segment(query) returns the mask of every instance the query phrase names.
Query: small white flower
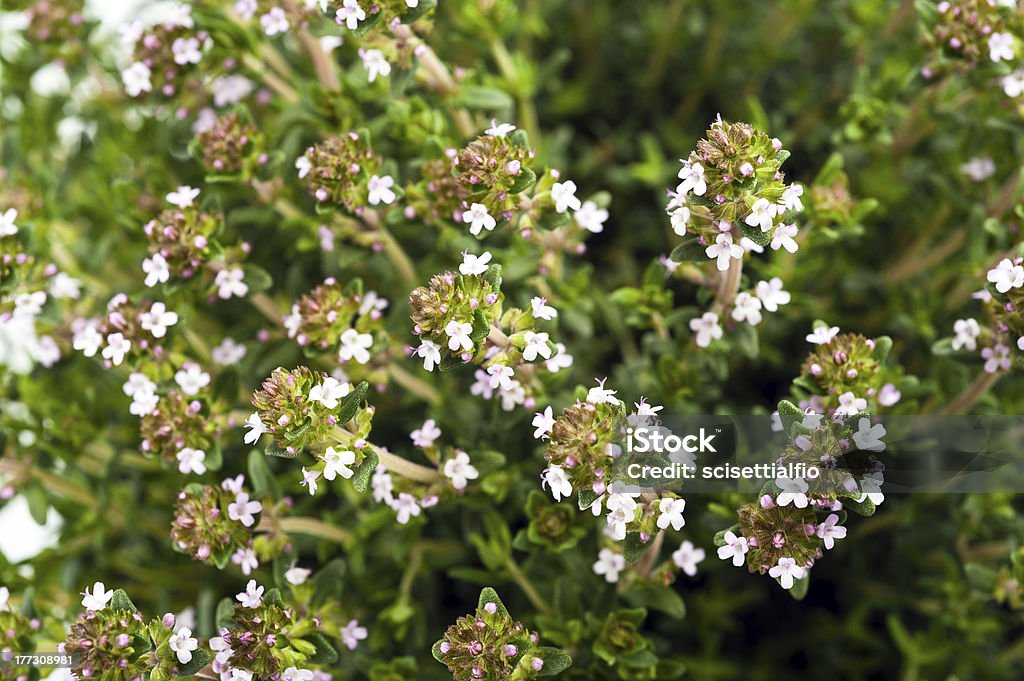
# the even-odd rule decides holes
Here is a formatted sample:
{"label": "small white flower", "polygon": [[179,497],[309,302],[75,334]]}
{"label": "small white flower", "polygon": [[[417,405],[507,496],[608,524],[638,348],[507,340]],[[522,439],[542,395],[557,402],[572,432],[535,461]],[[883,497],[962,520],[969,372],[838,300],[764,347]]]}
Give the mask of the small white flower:
{"label": "small white flower", "polygon": [[989,54],[991,61],[998,62],[1002,60],[1011,61],[1014,59],[1014,39],[1012,34],[1008,32],[1001,33],[997,32],[991,34],[988,40]]}
{"label": "small white flower", "polygon": [[551,432],[554,424],[556,420],[553,415],[552,407],[548,406],[544,411],[535,413],[534,417],[531,424],[536,430],[534,432],[534,437],[540,439],[546,439]]}
{"label": "small white flower", "polygon": [[322,383],[312,387],[309,393],[309,397],[310,401],[318,402],[323,405],[326,409],[331,410],[335,409],[338,405],[340,399],[346,396],[351,392],[351,388],[350,384],[341,382],[332,377],[326,377]]}
{"label": "small white flower", "polygon": [[152,92],[151,71],[143,62],[134,62],[120,73],[126,94],[133,98],[144,92]]}
{"label": "small white flower", "polygon": [[835,540],[847,537],[847,528],[837,524],[839,520],[839,515],[832,513],[823,522],[816,527],[816,535],[823,540],[825,548],[830,550],[834,548]]}
{"label": "small white flower", "polygon": [[1024,267],[1011,261],[1011,260],[1004,257],[994,269],[988,271],[987,276],[987,281],[994,284],[997,291],[1001,293],[1006,293],[1012,288],[1018,288],[1024,285]]}
{"label": "small white flower", "polygon": [[994,161],[989,157],[975,157],[960,166],[960,170],[974,182],[982,182],[989,178],[995,173],[996,167]]}
{"label": "small white flower", "polygon": [[787,506],[791,503],[797,508],[807,508],[809,501],[806,493],[809,487],[807,482],[802,478],[794,478],[792,479],[779,476],[775,481],[776,486],[780,488],[781,492],[776,499],[777,503],[781,506]]}
{"label": "small white flower", "polygon": [[387,77],[391,72],[391,65],[385,58],[383,52],[377,49],[369,49],[361,48],[358,52],[368,76],[368,82],[374,82],[378,76],[383,77]]}
{"label": "small white flower", "polygon": [[9,208],[0,215],[0,237],[12,236],[18,233],[19,228],[14,222],[16,219],[18,214],[17,210],[13,208]]}
{"label": "small white flower", "polygon": [[190,629],[182,626],[169,640],[168,644],[171,650],[176,653],[176,656],[180,664],[186,664],[192,660],[193,655],[192,651],[196,650],[199,644],[197,639],[192,637],[192,633]]}
{"label": "small white flower", "polygon": [[18,317],[34,317],[40,314],[47,299],[47,295],[43,290],[30,293],[22,293],[15,296],[14,302],[15,308],[13,314]]}
{"label": "small white flower", "polygon": [[705,179],[704,169],[700,163],[691,163],[685,160],[684,164],[677,177],[683,181],[676,188],[677,194],[685,195],[691,191],[697,196],[703,196],[707,190],[707,185]]}
{"label": "small white flower", "polygon": [[691,217],[691,212],[687,206],[680,206],[670,214],[670,222],[673,232],[679,236],[685,236],[687,232],[687,227]]}
{"label": "small white flower", "polygon": [[751,207],[751,212],[745,219],[745,223],[749,226],[759,226],[762,232],[767,232],[771,230],[773,226],[774,220],[778,212],[778,205],[770,203],[766,198],[758,198]]}
{"label": "small white flower", "polygon": [[545,367],[549,372],[556,373],[562,369],[572,367],[574,359],[572,355],[567,352],[564,343],[556,343],[556,352],[554,356],[545,362]]}
{"label": "small white flower", "polygon": [[394,179],[388,175],[382,176],[372,175],[367,184],[368,194],[368,202],[375,206],[381,204],[388,205],[395,201],[396,195],[392,188],[394,184]]}
{"label": "small white flower", "polygon": [[244,21],[249,21],[255,16],[258,10],[258,4],[256,0],[235,0],[233,6],[235,10]]}
{"label": "small white flower", "polygon": [[695,576],[697,572],[697,565],[706,559],[706,551],[702,548],[696,548],[690,540],[683,541],[678,549],[672,553],[672,559],[675,565],[681,569],[686,574],[691,577]]}
{"label": "small white flower", "polygon": [[880,452],[885,450],[885,443],[881,440],[886,434],[886,430],[883,424],[879,423],[872,426],[870,419],[865,417],[860,419],[858,423],[858,429],[853,435],[854,442],[859,449],[869,451]]}
{"label": "small white flower", "polygon": [[796,223],[790,224],[781,224],[775,229],[770,246],[774,251],[783,248],[790,253],[796,253],[799,247],[794,238],[799,231]]}
{"label": "small white flower", "polygon": [[176,191],[167,194],[166,200],[179,208],[186,208],[192,206],[194,201],[200,193],[200,189],[186,185],[178,187]]}
{"label": "small white flower", "polygon": [[599,233],[603,231],[603,226],[609,217],[609,212],[605,209],[599,207],[595,202],[588,200],[583,203],[580,209],[574,213],[574,220],[578,226],[592,233]]}
{"label": "small white flower", "polygon": [[354,471],[348,467],[355,463],[355,453],[349,450],[337,451],[332,447],[328,446],[325,451],[324,456],[325,465],[323,475],[326,480],[332,481],[339,475],[346,479],[350,478],[354,475]]}
{"label": "small white flower", "polygon": [[229,674],[227,681],[252,681],[253,676],[253,672],[242,669],[232,667],[227,671],[222,673],[222,680],[224,673]]}
{"label": "small white flower", "polygon": [[717,260],[716,266],[719,271],[725,271],[729,269],[731,259],[742,259],[745,252],[741,245],[734,244],[733,236],[727,232],[721,232],[717,236],[714,244],[706,247],[705,252],[708,258]]}
{"label": "small white flower", "polygon": [[466,452],[456,449],[457,453],[455,457],[446,461],[443,468],[444,475],[452,481],[453,487],[457,490],[462,490],[468,485],[468,481],[479,478],[479,472],[470,462],[470,458]]}
{"label": "small white flower", "polygon": [[725,544],[717,549],[717,554],[720,559],[725,560],[732,559],[733,565],[738,567],[743,565],[745,561],[745,555],[749,550],[748,542],[745,537],[736,535],[731,531],[726,531],[723,537]]}
{"label": "small white flower", "polygon": [[459,268],[460,273],[465,276],[478,275],[484,274],[487,270],[492,257],[490,253],[485,251],[482,255],[478,256],[465,252],[463,254],[463,261]]}
{"label": "small white flower", "polygon": [[106,608],[114,594],[113,590],[105,590],[103,582],[95,582],[93,586],[93,590],[91,594],[88,589],[80,594],[84,597],[80,604],[89,611],[100,611]]}
{"label": "small white flower", "polygon": [[420,428],[413,430],[410,437],[414,445],[421,448],[431,447],[434,443],[442,434],[441,430],[437,427],[434,419],[427,419]]}
{"label": "small white flower", "polygon": [[553,464],[543,471],[543,477],[542,487],[549,487],[552,495],[555,501],[560,501],[563,497],[567,498],[571,495],[573,491],[571,483],[564,469],[560,466]]}
{"label": "small white flower", "polygon": [[221,483],[221,488],[225,491],[237,495],[243,492],[245,481],[245,474],[240,474],[232,478],[225,478]]}
{"label": "small white flower", "polygon": [[546,360],[551,358],[552,354],[552,350],[548,344],[549,340],[549,334],[545,332],[536,333],[538,332],[526,331],[523,337],[525,344],[522,352],[524,360],[528,362],[535,361],[539,355]]}
{"label": "small white flower", "polygon": [[503,138],[516,129],[516,126],[508,123],[497,123],[496,119],[491,119],[491,127],[484,131],[490,137]]}
{"label": "small white flower", "polygon": [[965,320],[957,320],[953,324],[953,336],[952,349],[957,350],[965,348],[974,352],[978,347],[978,337],[981,333],[981,327],[978,326],[978,322],[974,317],[970,317]]}
{"label": "small white flower", "polygon": [[312,570],[299,567],[293,562],[289,568],[285,573],[285,578],[288,583],[294,586],[297,586],[305,583],[312,572]]}
{"label": "small white flower", "polygon": [[143,330],[149,331],[154,338],[163,338],[166,334],[167,328],[176,325],[179,319],[177,313],[167,310],[164,303],[158,301],[153,303],[148,311],[140,314],[139,317],[140,325]]}
{"label": "small white flower", "polygon": [[491,231],[496,227],[496,219],[490,215],[487,209],[483,204],[477,203],[473,203],[468,210],[463,212],[461,217],[464,224],[470,225],[470,233],[473,235],[479,235],[483,229]]}
{"label": "small white flower", "polygon": [[261,604],[263,594],[265,590],[263,586],[258,586],[254,578],[247,582],[245,591],[237,594],[236,599],[241,603],[242,607],[249,608],[253,608],[257,607]]}
{"label": "small white flower", "polygon": [[99,349],[103,342],[103,338],[94,324],[90,323],[75,332],[73,338],[73,349],[83,352],[86,357],[93,357]]}
{"label": "small white flower", "polygon": [[790,210],[794,212],[799,212],[803,211],[804,207],[800,198],[804,192],[803,186],[799,184],[793,184],[785,189],[778,204],[781,210]]}
{"label": "small white flower", "polygon": [[760,281],[756,284],[755,293],[758,299],[762,302],[764,309],[770,312],[778,311],[778,307],[789,303],[791,299],[791,294],[783,290],[783,281],[778,277],[774,277],[769,281]]}
{"label": "small white flower", "polygon": [[371,479],[371,485],[374,500],[379,503],[385,503],[390,506],[393,501],[393,491],[394,487],[391,475],[387,473],[386,467],[378,464]]}
{"label": "small white flower", "polygon": [[806,575],[806,569],[796,565],[794,558],[784,557],[780,557],[777,565],[769,569],[769,576],[779,579],[782,587],[787,590],[793,588],[794,580],[803,579]]}
{"label": "small white flower", "polygon": [[185,395],[194,396],[211,383],[211,376],[206,372],[197,364],[192,362],[188,362],[178,371],[174,375],[175,382],[179,385],[182,391]]}
{"label": "small white flower", "polygon": [[176,456],[179,471],[184,474],[193,473],[201,475],[207,471],[205,463],[206,453],[202,450],[187,447],[180,450]]}
{"label": "small white flower", "polygon": [[157,253],[150,258],[144,259],[142,265],[143,272],[147,275],[144,282],[147,287],[152,287],[159,283],[165,283],[169,280],[170,272],[168,264],[165,258],[161,254]]}
{"label": "small white flower", "polygon": [[983,348],[981,352],[981,357],[986,360],[984,366],[984,370],[988,373],[996,373],[1002,370],[1008,370],[1012,367],[1008,347],[1000,343],[990,348]]}
{"label": "small white flower", "polygon": [[676,499],[664,498],[659,501],[658,509],[660,514],[657,521],[657,526],[661,529],[666,529],[671,525],[674,530],[679,531],[685,524],[685,520],[683,516],[683,512],[686,504],[684,499]]}
{"label": "small white flower", "polygon": [[512,389],[514,381],[514,370],[510,367],[502,365],[492,365],[485,370],[488,377],[488,385],[490,389],[497,389],[508,390]]}
{"label": "small white flower", "polygon": [[870,501],[877,506],[881,504],[884,500],[884,494],[881,493],[881,487],[883,482],[881,473],[869,473],[862,477],[860,483],[861,496],[856,501],[859,503],[866,499]]}
{"label": "small white flower", "polygon": [[129,375],[128,379],[123,385],[123,392],[128,396],[132,396],[141,391],[146,392],[154,392],[158,386],[144,374],[139,372],[134,372]]}
{"label": "small white flower", "polygon": [[191,15],[192,10],[191,5],[183,3],[174,4],[170,9],[170,16],[163,22],[167,25],[172,26],[179,26],[185,28],[194,28],[194,21]]}
{"label": "small white flower", "polygon": [[581,208],[581,200],[575,196],[577,189],[575,182],[570,181],[554,183],[550,191],[551,198],[555,205],[555,209],[557,213],[564,213],[570,209],[576,211]]}
{"label": "small white flower", "polygon": [[425,370],[433,372],[435,366],[441,363],[440,346],[432,341],[428,340],[423,340],[420,345],[416,350],[416,355],[423,359],[423,365]]}
{"label": "small white flower", "polygon": [[866,399],[856,397],[852,390],[841,394],[838,398],[839,405],[835,410],[836,415],[844,415],[848,416],[863,412],[867,409],[867,403]]}
{"label": "small white flower", "polygon": [[597,380],[598,385],[589,389],[587,396],[585,401],[592,404],[608,403],[613,405],[618,403],[615,390],[607,389],[604,386],[607,379]]}
{"label": "small white flower", "polygon": [[252,527],[255,523],[254,514],[262,511],[262,503],[256,500],[250,500],[248,493],[239,490],[236,495],[235,501],[229,504],[228,509],[229,519],[240,522],[246,527]]}
{"label": "small white flower", "polygon": [[247,355],[247,349],[245,345],[239,343],[230,337],[226,337],[220,344],[212,349],[211,356],[214,362],[222,366],[230,366],[238,363]]}
{"label": "small white flower", "polygon": [[11,610],[11,606],[9,604],[10,591],[9,591],[8,587],[4,586],[0,588],[0,611],[7,611]]}
{"label": "small white flower", "polygon": [[152,388],[140,389],[134,393],[132,402],[129,408],[130,414],[141,417],[151,414],[156,408],[159,401],[159,397],[155,392],[155,383]]}
{"label": "small white flower", "polygon": [[811,333],[806,336],[806,341],[818,345],[828,344],[839,334],[839,327],[835,326],[830,327],[822,326],[816,326]]}
{"label": "small white flower", "polygon": [[521,383],[516,380],[512,380],[509,388],[500,387],[498,391],[501,404],[501,408],[505,411],[512,411],[515,407],[524,403],[526,398],[525,391]]}
{"label": "small white flower", "polygon": [[312,164],[310,160],[305,154],[296,159],[294,166],[298,172],[298,178],[303,179],[306,177],[312,168]]}
{"label": "small white flower", "polygon": [[718,315],[713,312],[706,312],[700,317],[689,320],[689,327],[696,335],[696,343],[698,347],[705,348],[709,346],[713,340],[722,338],[723,332]]}
{"label": "small white flower", "polygon": [[595,574],[604,576],[607,582],[612,583],[616,583],[619,578],[619,573],[625,569],[626,562],[622,554],[615,552],[608,548],[603,548],[599,553],[598,561],[593,564],[593,570]]}
{"label": "small white flower", "polygon": [[351,328],[343,332],[340,338],[341,346],[339,350],[339,358],[342,362],[353,360],[360,364],[365,364],[369,362],[371,357],[368,350],[373,344],[373,338],[371,334],[365,333],[360,333],[356,330]]}
{"label": "small white flower", "polygon": [[318,486],[317,481],[320,475],[319,471],[315,470],[308,470],[303,467],[302,469],[303,478],[300,483],[301,486],[307,486],[310,496],[315,495]]}
{"label": "small white flower", "polygon": [[254,550],[250,547],[245,547],[237,550],[232,554],[231,559],[232,563],[238,565],[242,572],[246,577],[259,567],[259,560]]}
{"label": "small white flower", "polygon": [[202,56],[199,39],[195,37],[179,37],[173,41],[172,46],[173,60],[177,65],[198,64],[201,60]]}
{"label": "small white flower", "polygon": [[542,297],[535,297],[531,299],[531,310],[535,319],[551,320],[558,316],[557,310],[551,306],[547,305],[546,299]]}
{"label": "small white flower", "polygon": [[273,7],[265,14],[260,17],[260,22],[265,34],[269,37],[287,32],[290,26],[284,10],[278,7]]}
{"label": "small white flower", "polygon": [[880,405],[884,407],[889,407],[893,406],[899,402],[902,396],[901,393],[893,383],[886,383],[880,390],[877,397],[877,400]]}
{"label": "small white flower", "polygon": [[472,331],[472,325],[468,323],[455,320],[450,320],[445,328],[445,333],[449,337],[448,348],[453,352],[457,352],[460,350],[469,351],[473,349],[473,342],[469,335]]}
{"label": "small white flower", "polygon": [[368,633],[366,628],[359,626],[359,622],[353,619],[341,629],[341,636],[343,644],[352,651],[358,646],[358,641],[367,639]]}
{"label": "small white flower", "polygon": [[421,514],[421,507],[414,496],[408,493],[402,492],[398,497],[391,502],[391,507],[396,513],[396,519],[398,523],[403,525],[408,524],[411,518]]}
{"label": "small white flower", "polygon": [[344,23],[350,31],[358,28],[358,23],[366,19],[366,14],[359,4],[357,0],[344,0],[342,7],[337,10],[336,15],[336,21],[339,25]]}
{"label": "small white flower", "polygon": [[218,289],[218,297],[225,300],[229,299],[233,296],[238,297],[243,297],[247,295],[249,288],[244,282],[245,275],[244,270],[240,267],[235,266],[227,269],[220,270],[216,275],[214,282]]}
{"label": "small white flower", "polygon": [[312,681],[315,677],[314,672],[309,670],[302,669],[292,666],[284,670],[281,675],[281,681]]}
{"label": "small white flower", "polygon": [[734,303],[734,308],[731,316],[735,320],[741,322],[745,321],[754,327],[762,321],[762,301],[758,298],[746,292],[740,292],[736,297]]}
{"label": "small white flower", "polygon": [[131,342],[124,337],[122,333],[119,332],[108,335],[106,339],[107,345],[102,351],[102,357],[109,360],[115,366],[119,366],[123,361],[126,355],[131,349]]}
{"label": "small white flower", "polygon": [[1024,94],[1024,69],[1017,69],[1017,70],[1002,78],[1001,83],[1005,94],[1009,97],[1015,98]]}
{"label": "small white flower", "polygon": [[81,282],[73,278],[64,272],[59,272],[53,278],[50,283],[50,293],[54,298],[63,299],[78,299],[80,296]]}
{"label": "small white flower", "polygon": [[262,435],[268,432],[266,427],[259,416],[258,412],[254,412],[248,418],[243,427],[250,429],[245,434],[243,439],[245,444],[253,445],[256,444]]}

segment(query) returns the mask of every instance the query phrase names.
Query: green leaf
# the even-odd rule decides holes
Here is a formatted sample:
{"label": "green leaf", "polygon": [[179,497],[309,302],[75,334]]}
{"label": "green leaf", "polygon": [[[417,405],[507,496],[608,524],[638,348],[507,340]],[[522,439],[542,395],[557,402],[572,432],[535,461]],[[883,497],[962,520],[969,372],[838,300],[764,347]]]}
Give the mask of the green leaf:
{"label": "green leaf", "polygon": [[315,665],[333,665],[338,661],[339,657],[337,649],[332,645],[328,639],[318,632],[314,632],[305,638],[315,646],[316,652],[305,662]]}
{"label": "green leaf", "polygon": [[368,381],[362,381],[354,386],[350,393],[341,400],[338,411],[337,418],[339,424],[346,424],[354,418],[366,397],[369,387]]}
{"label": "green leaf", "polygon": [[22,492],[27,501],[30,514],[35,522],[39,525],[44,526],[46,522],[49,506],[48,496],[43,487],[37,484],[32,484],[27,486]]}
{"label": "green leaf", "polygon": [[463,106],[471,110],[497,111],[510,110],[514,105],[514,100],[509,94],[497,88],[481,86],[471,86],[464,89],[459,98]]}
{"label": "green leaf", "polygon": [[435,642],[432,647],[431,651],[433,656],[435,660],[444,664],[445,662],[443,653],[441,653],[440,648],[445,641],[446,640],[442,639]]}
{"label": "green leaf", "polygon": [[276,606],[283,609],[286,607],[280,591],[277,587],[268,590],[264,596],[264,601],[268,604]]}
{"label": "green leaf", "polygon": [[652,541],[642,542],[640,533],[634,532],[627,535],[623,544],[623,552],[625,560],[628,564],[632,564],[639,560],[651,545]]}
{"label": "green leaf", "polygon": [[791,596],[798,601],[804,600],[809,590],[810,577],[807,576],[802,579],[795,580],[793,587],[788,590]]}
{"label": "green leaf", "polygon": [[137,612],[137,609],[127,594],[123,589],[116,589],[113,594],[110,604],[111,609],[116,610],[126,610],[132,612]]}
{"label": "green leaf", "polygon": [[502,280],[502,267],[498,264],[491,264],[483,275],[484,281],[496,292],[500,291]]}
{"label": "green leaf", "polygon": [[478,609],[484,609],[488,603],[493,603],[497,605],[499,612],[506,616],[511,616],[495,590],[490,587],[485,587],[481,592],[478,601]]}
{"label": "green leaf", "polygon": [[674,248],[670,254],[669,258],[675,262],[702,261],[708,260],[706,253],[707,246],[700,243],[697,238],[691,238],[685,240]]}
{"label": "green leaf", "polygon": [[560,673],[572,665],[572,658],[564,651],[558,648],[544,646],[535,650],[536,655],[544,661],[544,666],[537,675],[540,676],[553,676]]}
{"label": "green leaf", "polygon": [[314,591],[309,604],[315,608],[325,603],[340,600],[343,586],[343,577],[345,573],[345,562],[340,558],[332,561],[316,573],[313,579]]}
{"label": "green leaf", "polygon": [[212,654],[204,648],[198,648],[192,652],[192,658],[188,663],[177,666],[177,676],[181,677],[194,675],[213,660]]}
{"label": "green leaf", "polygon": [[875,339],[875,347],[871,354],[873,358],[880,363],[885,361],[891,351],[893,344],[891,337],[887,336],[881,336]]}
{"label": "green leaf", "polygon": [[291,452],[281,447],[274,442],[273,442],[264,449],[264,455],[282,458],[286,458],[290,459],[295,458],[301,453],[301,448],[296,448],[294,452]]}
{"label": "green leaf", "polygon": [[623,593],[623,597],[630,605],[658,610],[675,619],[682,619],[686,613],[685,603],[680,595],[676,590],[656,582],[636,582]]}
{"label": "green leaf", "polygon": [[225,597],[218,602],[215,613],[215,623],[218,630],[224,628],[229,628],[233,625],[234,605],[231,599]]}
{"label": "green leaf", "polygon": [[375,470],[379,464],[379,456],[373,451],[369,449],[365,453],[364,459],[355,470],[352,479],[352,483],[353,487],[356,491],[361,493],[366,491]]}
{"label": "green leaf", "polygon": [[535,172],[528,167],[522,165],[520,172],[512,186],[508,189],[509,193],[514,195],[522,192],[531,187],[536,183],[537,177]]}
{"label": "green leaf", "polygon": [[268,465],[264,454],[257,450],[252,450],[248,457],[247,467],[251,483],[255,494],[260,496],[269,495],[276,500],[280,497],[281,491],[276,479]]}
{"label": "green leaf", "polygon": [[801,423],[805,415],[804,411],[799,408],[798,406],[787,400],[781,400],[778,405],[778,410],[784,433],[789,433],[794,423]]}
{"label": "green leaf", "polygon": [[273,277],[263,268],[253,264],[248,263],[243,266],[245,284],[249,287],[250,292],[259,292],[269,290],[273,284]]}

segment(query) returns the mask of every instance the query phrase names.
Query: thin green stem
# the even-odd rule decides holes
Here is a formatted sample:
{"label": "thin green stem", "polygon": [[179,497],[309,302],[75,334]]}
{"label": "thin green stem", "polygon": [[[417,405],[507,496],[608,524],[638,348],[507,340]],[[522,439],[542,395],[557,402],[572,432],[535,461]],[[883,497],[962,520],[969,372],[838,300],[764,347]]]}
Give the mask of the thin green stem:
{"label": "thin green stem", "polygon": [[506,566],[510,576],[515,583],[520,587],[530,602],[537,611],[547,616],[553,615],[553,611],[550,605],[543,599],[523,572],[518,564],[510,557]]}

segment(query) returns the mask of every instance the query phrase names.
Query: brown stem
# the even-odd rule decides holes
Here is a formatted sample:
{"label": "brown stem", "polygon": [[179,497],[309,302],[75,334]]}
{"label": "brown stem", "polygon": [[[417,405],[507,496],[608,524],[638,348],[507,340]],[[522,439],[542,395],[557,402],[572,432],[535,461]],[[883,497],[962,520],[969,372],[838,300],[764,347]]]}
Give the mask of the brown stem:
{"label": "brown stem", "polygon": [[320,83],[326,89],[331,91],[339,89],[339,82],[334,61],[330,59],[329,55],[323,48],[318,40],[305,30],[301,30],[298,34],[300,42],[309,55]]}
{"label": "brown stem", "polygon": [[998,381],[1003,373],[992,373],[984,372],[977,377],[973,383],[943,409],[941,413],[949,415],[962,413],[974,406]]}
{"label": "brown stem", "polygon": [[712,312],[716,313],[721,317],[729,306],[733,303],[739,290],[742,273],[743,262],[742,259],[731,259],[729,266],[725,273],[721,276],[712,308]]}
{"label": "brown stem", "polygon": [[645,579],[650,579],[665,539],[665,531],[659,530],[650,546],[636,564],[636,572]]}

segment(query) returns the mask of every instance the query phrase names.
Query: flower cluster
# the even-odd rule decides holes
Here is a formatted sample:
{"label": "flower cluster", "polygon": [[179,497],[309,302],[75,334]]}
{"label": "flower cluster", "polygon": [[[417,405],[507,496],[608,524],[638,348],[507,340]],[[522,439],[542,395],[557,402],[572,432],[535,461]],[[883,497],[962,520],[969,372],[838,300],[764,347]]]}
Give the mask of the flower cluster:
{"label": "flower cluster", "polygon": [[397,197],[391,187],[395,181],[389,176],[379,176],[382,159],[374,153],[369,144],[368,133],[351,132],[332,137],[308,149],[295,163],[299,178],[304,180],[311,194],[321,203],[328,202],[343,206],[350,212],[357,212],[369,206],[392,203]]}
{"label": "flower cluster", "polygon": [[127,24],[121,31],[121,40],[132,48],[131,62],[121,73],[125,91],[128,96],[138,98],[150,93],[157,99],[174,101],[177,105],[186,109],[197,108],[205,92],[197,65],[206,60],[204,67],[208,68],[211,58],[206,54],[212,47],[212,41],[206,30],[196,29],[190,5],[180,3],[162,22],[145,29],[140,23]]}
{"label": "flower cluster", "polygon": [[203,474],[207,470],[220,468],[219,441],[221,427],[215,419],[211,419],[211,413],[204,396],[186,393],[180,389],[170,389],[163,398],[158,398],[151,387],[136,385],[137,390],[133,394],[133,413],[137,409],[143,412],[140,423],[141,451],[145,454],[157,457],[176,467],[183,473]]}
{"label": "flower cluster", "polygon": [[298,300],[292,307],[291,313],[284,322],[289,337],[294,339],[302,346],[321,351],[335,351],[339,362],[364,365],[372,361],[371,349],[378,344],[374,339],[384,337],[382,326],[382,314],[389,302],[381,298],[373,291],[363,292],[361,281],[355,280],[343,287],[335,278],[328,278],[325,282]]}
{"label": "flower cluster", "polygon": [[788,590],[805,577],[810,567],[848,533],[843,525],[848,509],[863,515],[871,515],[884,498],[881,490],[884,466],[874,454],[885,449],[883,438],[887,432],[882,424],[874,424],[866,413],[842,415],[827,418],[819,414],[805,413],[791,403],[783,402],[778,406],[787,435],[787,444],[775,463],[793,470],[807,470],[807,476],[791,478],[778,477],[757,502],[745,504],[737,510],[738,524],[716,536],[719,558],[732,561],[735,566],[747,565],[751,572],[767,573]]}
{"label": "flower cluster", "polygon": [[935,6],[934,15],[930,18],[931,26],[923,41],[931,53],[921,72],[925,78],[941,77],[952,74],[959,75],[976,72],[985,79],[996,77],[1007,97],[1016,98],[1024,94],[1024,68],[1020,67],[1018,60],[1024,47],[1024,20],[1014,0],[943,0]]}
{"label": "flower cluster", "polygon": [[666,206],[675,233],[682,237],[693,235],[672,253],[671,260],[678,261],[693,259],[698,252],[715,261],[718,271],[728,270],[733,262],[741,262],[748,251],[760,251],[769,244],[774,251],[783,248],[792,253],[798,248],[794,238],[798,231],[795,223],[786,223],[786,216],[803,210],[801,185],[785,183],[781,165],[789,156],[781,142],[745,123],[727,123],[719,117],[683,164],[678,174],[681,181]]}
{"label": "flower cluster", "polygon": [[250,579],[245,590],[236,595],[230,618],[218,622],[218,636],[211,638],[209,644],[214,653],[212,669],[224,679],[244,679],[248,680],[276,678],[296,680],[314,678],[309,668],[315,665],[332,664],[338,661],[338,650],[321,629],[320,620],[307,614],[294,604],[287,604],[277,588],[266,589]]}
{"label": "flower cluster", "polygon": [[478,137],[458,152],[455,164],[455,193],[461,197],[465,212],[455,214],[455,218],[468,225],[472,234],[480,235],[482,230],[494,230],[498,220],[507,221],[511,219],[517,207],[516,195],[533,185],[535,177],[526,165],[535,156],[522,135],[487,134]]}
{"label": "flower cluster", "polygon": [[199,132],[195,139],[194,151],[209,172],[215,175],[226,175],[235,174],[243,180],[251,178],[259,168],[266,164],[268,158],[264,151],[265,142],[264,137],[252,122],[239,113],[231,112],[216,118],[209,127]]}
{"label": "flower cluster", "polygon": [[885,361],[892,343],[888,336],[873,340],[855,333],[840,333],[838,328],[819,324],[807,338],[815,347],[803,364],[804,385],[815,388],[815,393],[800,405],[820,414],[829,413],[848,415],[868,410],[875,412],[893,407],[901,400],[902,394],[896,387],[901,378],[897,368],[886,366]]}
{"label": "flower cluster", "polygon": [[474,614],[461,617],[445,632],[444,638],[433,645],[434,658],[445,664],[455,681],[503,681],[507,679],[533,679],[543,671],[545,675],[555,674],[568,667],[571,661],[565,653],[555,648],[539,647],[539,636],[511,617],[493,589],[485,588],[481,593],[478,606]]}
{"label": "flower cluster", "polygon": [[258,567],[260,558],[266,560],[279,551],[263,542],[258,546],[260,557],[254,548],[253,535],[258,515],[264,511],[264,501],[253,499],[244,484],[244,476],[223,480],[220,487],[190,483],[179,493],[171,528],[171,537],[176,548],[207,564],[224,567],[229,559],[238,564],[246,576]]}
{"label": "flower cluster", "polygon": [[87,21],[84,13],[85,5],[84,0],[41,0],[30,5],[26,11],[28,23],[25,32],[35,49],[49,61],[59,60],[66,64],[73,64],[84,56],[87,46],[86,40],[93,22]]}
{"label": "flower cluster", "polygon": [[447,271],[432,277],[428,285],[416,288],[410,295],[409,301],[412,311],[413,333],[421,338],[416,354],[423,359],[424,367],[430,372],[436,367],[444,370],[470,362],[479,352],[501,310],[500,268],[484,261],[469,274],[457,274]]}

